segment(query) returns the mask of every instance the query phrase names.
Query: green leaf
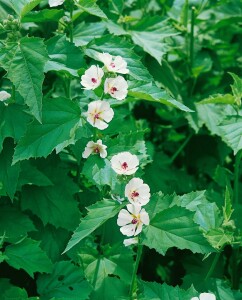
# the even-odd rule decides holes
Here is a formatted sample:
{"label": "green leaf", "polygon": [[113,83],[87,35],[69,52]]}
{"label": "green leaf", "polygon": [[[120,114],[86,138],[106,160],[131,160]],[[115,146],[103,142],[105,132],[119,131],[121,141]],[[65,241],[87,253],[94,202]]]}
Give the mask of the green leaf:
{"label": "green leaf", "polygon": [[79,0],[77,6],[81,8],[81,9],[89,14],[102,18],[107,19],[107,16],[105,14],[99,7],[96,3],[96,0]]}
{"label": "green leaf", "polygon": [[62,261],[55,264],[52,273],[49,275],[40,275],[37,281],[37,290],[40,295],[42,300],[56,299],[61,300],[84,300],[89,299],[89,295],[91,291],[89,284],[85,281],[82,269],[74,265],[69,261]]}
{"label": "green leaf", "polygon": [[153,79],[152,77],[146,68],[141,62],[139,56],[135,54],[133,50],[132,50],[134,46],[130,43],[123,39],[119,37],[111,35],[107,35],[100,38],[96,38],[87,45],[87,49],[85,50],[85,54],[95,59],[98,57],[98,53],[106,52],[112,55],[117,56],[119,55],[123,57],[127,63],[127,68],[128,66],[130,76],[138,80],[145,81],[149,81],[149,82]]}
{"label": "green leaf", "polygon": [[222,140],[232,148],[235,154],[239,153],[237,152],[242,149],[242,115],[237,115],[239,116],[231,116],[220,123],[219,128],[221,131],[221,136]]}
{"label": "green leaf", "polygon": [[85,275],[87,279],[92,285],[95,290],[99,289],[109,275],[114,275],[119,277],[124,283],[128,285],[131,281],[132,274],[134,265],[133,260],[133,252],[119,243],[111,247],[107,245],[102,247],[102,253],[100,254],[95,248],[91,247],[82,247],[78,248],[77,252],[80,262],[84,269]]}
{"label": "green leaf", "polygon": [[32,22],[36,23],[49,22],[58,22],[60,18],[61,18],[64,16],[64,12],[63,10],[53,9],[42,9],[44,10],[30,12],[22,18],[21,22],[24,23]]}
{"label": "green leaf", "polygon": [[198,102],[198,104],[207,104],[211,103],[218,104],[234,104],[235,100],[234,96],[230,95],[232,94],[227,94],[223,95],[219,94],[217,95],[213,95],[208,98],[201,100],[203,101]]}
{"label": "green leaf", "polygon": [[[28,232],[36,230],[34,225],[28,216],[23,213],[15,207],[13,205],[9,206],[1,204],[0,215],[0,236],[4,236],[5,234],[5,241],[13,243],[17,242],[27,235],[27,231]],[[18,224],[18,226],[15,225]]]}
{"label": "green leaf", "polygon": [[188,112],[193,112],[192,110],[183,104],[175,100],[170,96],[168,94],[165,90],[162,90],[155,85],[156,84],[152,82],[146,83],[148,82],[136,81],[129,81],[129,88],[128,93],[129,95],[138,99],[151,101],[154,102],[160,103],[177,108],[183,111]]}
{"label": "green leaf", "polygon": [[22,200],[21,205],[23,210],[30,210],[34,214],[38,216],[42,221],[44,225],[51,224],[58,228],[59,227],[65,228],[69,230],[73,230],[79,222],[80,217],[80,213],[78,209],[78,205],[76,201],[66,187],[64,182],[65,178],[60,177],[59,185],[48,187],[41,187],[27,186],[23,188]]}
{"label": "green leaf", "polygon": [[178,206],[174,206],[164,210],[156,214],[154,218],[150,220],[150,225],[144,229],[144,233],[145,237],[143,243],[150,248],[154,248],[158,252],[164,256],[166,252],[170,247],[176,247],[180,249],[188,249],[195,253],[208,253],[214,251],[213,248],[211,248],[199,229],[198,225],[193,222],[194,214],[186,209]]}
{"label": "green leaf", "polygon": [[169,47],[165,41],[165,38],[173,36],[179,34],[175,30],[169,23],[169,21],[162,18],[158,16],[150,17],[151,16],[144,18],[133,27],[130,32],[133,42],[137,45],[143,48],[145,52],[149,53],[152,56],[157,60],[159,64],[161,64],[163,55],[168,51]]}
{"label": "green leaf", "polygon": [[52,38],[46,42],[48,54],[50,58],[47,62],[44,69],[45,72],[52,71],[64,71],[73,76],[79,77],[78,72],[79,69],[86,66],[85,65],[83,56],[83,52],[72,43],[66,40],[65,36],[56,35]]}
{"label": "green leaf", "polygon": [[74,232],[64,252],[66,252],[76,245],[78,243],[84,238],[89,235],[95,230],[103,224],[109,219],[115,216],[120,210],[123,206],[121,205],[117,202],[113,200],[103,199],[103,200],[98,202],[93,205],[88,207],[87,209],[88,211],[87,215],[83,218],[79,226]]}
{"label": "green leaf", "polygon": [[170,286],[165,283],[164,284],[160,284],[155,282],[150,282],[140,281],[141,285],[142,283],[143,293],[144,297],[141,297],[141,300],[156,300],[160,299],[165,300],[190,300],[190,299],[198,294],[193,287],[186,291],[182,289],[177,286],[176,287]]}
{"label": "green leaf", "polygon": [[239,106],[241,105],[242,91],[242,79],[237,76],[236,74],[232,73],[229,72],[229,73],[232,77],[234,79],[234,83],[231,86],[232,91],[235,98],[235,103]]}
{"label": "green leaf", "polygon": [[17,0],[19,1],[13,0],[9,0],[10,3],[12,7],[19,16],[22,17],[25,15],[35,7],[42,1],[40,0]]}
{"label": "green leaf", "polygon": [[44,44],[43,39],[32,37],[24,37],[20,39],[18,43],[10,43],[4,48],[0,52],[0,62],[2,66],[7,72],[7,76],[12,82],[15,86],[16,89],[24,99],[25,103],[30,107],[31,114],[32,113],[38,121],[41,121],[42,109],[42,85],[44,78],[44,65],[48,58],[47,52]]}
{"label": "green leaf", "polygon": [[6,291],[2,296],[3,298],[1,299],[6,300],[25,300],[29,299],[28,296],[27,292],[23,289],[16,287],[12,287]]}
{"label": "green leaf", "polygon": [[6,107],[1,101],[0,106],[0,151],[2,150],[2,146],[3,142],[6,137],[12,137],[15,141],[16,142],[23,136],[27,128],[27,125],[31,118],[28,114],[23,111],[24,106],[22,106],[15,104],[10,104]]}
{"label": "green leaf", "polygon": [[226,231],[222,228],[218,228],[216,229],[212,229],[206,233],[206,237],[210,243],[214,248],[219,250],[220,249],[224,247],[226,245],[231,245],[234,240],[233,234],[234,233],[230,231]]}
{"label": "green leaf", "polygon": [[93,23],[87,23],[83,22],[79,24],[78,23],[75,27],[73,31],[73,39],[76,46],[84,46],[86,45],[95,38],[97,38],[101,37],[106,29],[106,27],[103,23],[99,22]]}
{"label": "green leaf", "polygon": [[7,260],[8,264],[14,268],[19,270],[20,268],[24,270],[33,278],[35,272],[41,272],[39,273],[45,272],[49,273],[52,269],[52,264],[46,254],[39,246],[40,242],[27,238],[22,241],[18,243],[7,246],[5,250],[5,253],[8,258]]}
{"label": "green leaf", "polygon": [[0,195],[5,195],[5,193],[9,196],[11,200],[13,200],[17,187],[18,180],[20,171],[20,163],[18,163],[13,166],[11,165],[12,163],[12,159],[14,148],[14,146],[12,140],[5,140],[4,145],[3,151],[0,154],[0,184],[1,182],[0,191]]}
{"label": "green leaf", "polygon": [[15,163],[21,160],[28,159],[31,157],[47,157],[53,150],[56,146],[65,141],[70,139],[70,138],[74,133],[71,131],[78,127],[80,119],[81,112],[79,106],[70,100],[65,98],[57,98],[51,99],[45,101],[43,105],[43,117],[42,124],[40,124],[36,121],[30,124],[26,133],[24,137],[20,141],[16,147],[13,162]]}

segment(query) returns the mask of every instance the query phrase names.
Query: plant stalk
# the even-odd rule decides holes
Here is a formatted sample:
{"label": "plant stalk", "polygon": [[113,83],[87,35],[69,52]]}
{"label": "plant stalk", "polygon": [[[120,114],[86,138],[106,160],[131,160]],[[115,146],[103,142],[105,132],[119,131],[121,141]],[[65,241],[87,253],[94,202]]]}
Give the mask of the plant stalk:
{"label": "plant stalk", "polygon": [[194,133],[190,133],[188,137],[186,139],[181,145],[178,149],[173,155],[170,160],[170,163],[172,163],[177,157],[180,153],[185,147],[190,140],[193,134]]}
{"label": "plant stalk", "polygon": [[216,266],[218,262],[221,252],[217,252],[214,258],[211,266],[205,278],[205,282],[206,281],[210,278],[213,273]]}
{"label": "plant stalk", "polygon": [[135,265],[132,276],[130,290],[129,294],[130,298],[130,300],[133,300],[133,296],[135,289],[136,278],[137,272],[139,265],[142,253],[143,246],[144,245],[140,244],[140,240],[138,244],[137,254],[136,258]]}
{"label": "plant stalk", "polygon": [[194,52],[194,31],[195,15],[195,7],[192,7],[191,10],[191,24],[190,41],[190,65],[191,69],[193,68]]}
{"label": "plant stalk", "polygon": [[241,150],[236,154],[235,158],[234,175],[234,204],[238,204],[239,202],[239,182],[240,168],[240,164],[242,156],[242,150]]}

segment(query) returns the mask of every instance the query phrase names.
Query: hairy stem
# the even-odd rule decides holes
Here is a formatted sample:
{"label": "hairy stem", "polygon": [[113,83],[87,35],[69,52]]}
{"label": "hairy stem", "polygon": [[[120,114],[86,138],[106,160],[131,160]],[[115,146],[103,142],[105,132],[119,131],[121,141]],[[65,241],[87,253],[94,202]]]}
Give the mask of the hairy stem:
{"label": "hairy stem", "polygon": [[210,268],[205,278],[205,282],[206,281],[211,277],[218,262],[221,252],[217,252],[214,258]]}
{"label": "hairy stem", "polygon": [[137,254],[136,258],[135,265],[132,276],[130,290],[129,294],[130,298],[130,300],[134,300],[133,295],[135,291],[136,278],[137,272],[139,265],[140,260],[141,258],[143,246],[144,245],[140,244],[140,240],[138,244]]}
{"label": "hairy stem", "polygon": [[194,133],[190,133],[189,135],[181,145],[178,149],[173,155],[170,160],[170,163],[172,163],[177,157],[180,153],[185,147],[190,140],[193,134]]}
{"label": "hairy stem", "polygon": [[236,155],[235,159],[234,174],[234,204],[238,204],[239,200],[239,182],[240,168],[240,164],[242,156],[242,150],[240,150]]}

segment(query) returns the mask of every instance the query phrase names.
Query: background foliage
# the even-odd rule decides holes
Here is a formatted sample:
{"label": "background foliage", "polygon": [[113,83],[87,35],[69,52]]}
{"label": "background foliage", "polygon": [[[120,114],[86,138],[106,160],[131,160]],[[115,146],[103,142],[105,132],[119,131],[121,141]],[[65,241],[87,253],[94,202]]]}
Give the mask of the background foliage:
{"label": "background foliage", "polygon": [[[206,1],[170,0],[113,0],[101,1],[89,0],[67,1],[62,5],[51,9],[46,0],[0,0],[0,57],[1,89],[10,93],[12,98],[0,103],[0,290],[1,299],[78,299],[165,299],[189,300],[201,292],[212,291],[219,300],[241,299],[241,266],[242,262],[241,241],[242,184],[241,179],[242,137],[242,114],[241,105],[242,87],[241,72],[242,6],[239,0]],[[139,266],[135,263],[137,248],[123,246],[123,238],[116,223],[117,215],[123,205],[114,199],[118,196],[122,198],[124,184],[110,167],[110,158],[123,150],[137,155],[141,163],[138,173],[151,188],[152,197],[146,209],[150,217],[150,225],[143,230],[143,250]],[[121,56],[126,60],[130,71],[128,76],[129,90],[126,100],[118,103],[107,97],[116,113],[108,128],[101,132],[94,130],[81,116],[90,100],[97,100],[101,95],[101,88],[94,91],[82,90],[79,78],[94,61],[99,51]],[[81,156],[87,142],[95,137],[102,139],[108,150],[108,157],[104,160],[95,155],[85,160]],[[135,288],[129,293],[131,280]],[[137,277],[131,276],[137,269]]]}

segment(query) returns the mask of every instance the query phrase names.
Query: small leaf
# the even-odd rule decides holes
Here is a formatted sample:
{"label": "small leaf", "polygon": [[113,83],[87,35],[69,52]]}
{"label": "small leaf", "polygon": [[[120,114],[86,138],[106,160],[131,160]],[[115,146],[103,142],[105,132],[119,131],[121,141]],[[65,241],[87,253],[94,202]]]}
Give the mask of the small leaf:
{"label": "small leaf", "polygon": [[97,38],[101,37],[106,29],[105,25],[104,24],[100,22],[92,23],[87,23],[83,22],[79,24],[78,23],[75,27],[73,31],[73,36],[74,42],[76,46],[84,46],[86,45],[95,38]]}
{"label": "small leaf", "polygon": [[211,103],[218,104],[234,104],[235,100],[234,96],[230,95],[232,94],[227,94],[223,95],[219,94],[217,95],[213,95],[208,98],[204,99],[203,100],[198,102],[197,104],[207,104]]}
{"label": "small leaf", "polygon": [[49,22],[58,22],[60,18],[61,18],[64,16],[64,12],[63,10],[53,9],[42,9],[44,10],[30,12],[22,18],[21,22],[24,23],[32,22],[36,23]]}
{"label": "small leaf", "polygon": [[231,86],[232,91],[235,98],[235,103],[239,106],[241,105],[242,91],[242,79],[237,76],[236,74],[232,73],[229,72],[229,74],[233,77],[234,81],[234,82]]}
{"label": "small leaf", "polygon": [[17,0],[19,1],[13,0],[9,0],[10,3],[13,8],[18,15],[22,17],[25,15],[35,7],[42,1],[40,0]]}
{"label": "small leaf", "polygon": [[39,273],[45,272],[49,273],[52,269],[52,264],[46,254],[39,246],[39,242],[28,238],[27,238],[22,241],[18,243],[7,246],[5,250],[5,254],[8,258],[7,260],[8,264],[14,268],[19,270],[20,268],[24,270],[33,278],[35,272],[41,272]]}
{"label": "small leaf", "polygon": [[92,15],[102,18],[107,19],[107,16],[105,14],[99,7],[96,3],[96,0],[79,0],[77,6],[81,8],[84,11]]}

